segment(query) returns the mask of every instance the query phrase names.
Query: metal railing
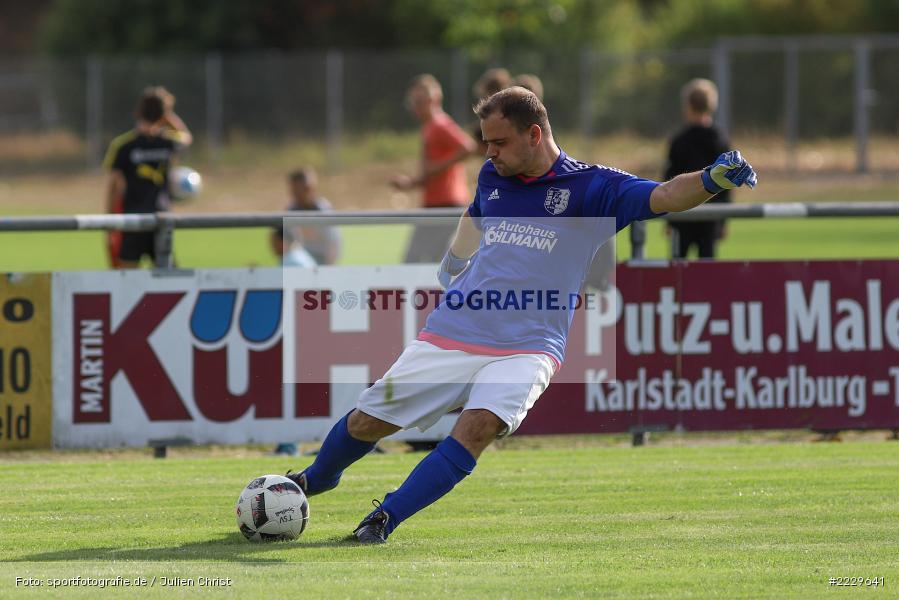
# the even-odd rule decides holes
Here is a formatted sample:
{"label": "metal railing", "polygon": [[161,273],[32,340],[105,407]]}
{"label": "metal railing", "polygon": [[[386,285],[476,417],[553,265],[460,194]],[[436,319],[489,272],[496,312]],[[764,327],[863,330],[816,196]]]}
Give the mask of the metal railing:
{"label": "metal railing", "polygon": [[[378,225],[401,224],[431,225],[444,223],[447,218],[460,216],[463,210],[455,208],[443,208],[402,211],[344,211],[308,213],[299,212],[191,214],[164,213],[142,214],[102,214],[59,216],[24,216],[0,218],[0,232],[73,231],[104,231],[154,232],[156,257],[155,267],[164,269],[173,267],[173,229],[246,228],[280,228],[287,218],[293,223],[307,225]],[[765,203],[757,204],[707,204],[685,212],[668,214],[661,218],[671,221],[712,221],[724,219],[765,218],[874,217],[899,217],[899,201],[877,202]],[[632,227],[632,259],[644,259],[645,235],[642,227]]]}

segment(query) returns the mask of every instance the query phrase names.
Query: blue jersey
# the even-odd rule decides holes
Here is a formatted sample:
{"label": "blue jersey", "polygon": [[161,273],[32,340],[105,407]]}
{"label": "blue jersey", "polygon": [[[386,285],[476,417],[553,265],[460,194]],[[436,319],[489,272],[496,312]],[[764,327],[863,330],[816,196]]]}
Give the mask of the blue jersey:
{"label": "blue jersey", "polygon": [[440,304],[429,316],[419,338],[443,347],[490,354],[545,353],[561,364],[573,313],[571,300],[578,294],[598,248],[631,222],[659,216],[652,212],[649,201],[652,190],[659,184],[613,168],[586,164],[571,158],[562,152],[548,173],[538,178],[500,177],[490,161],[485,162],[479,174],[477,191],[468,211],[482,235],[480,246],[468,268],[454,280]]}

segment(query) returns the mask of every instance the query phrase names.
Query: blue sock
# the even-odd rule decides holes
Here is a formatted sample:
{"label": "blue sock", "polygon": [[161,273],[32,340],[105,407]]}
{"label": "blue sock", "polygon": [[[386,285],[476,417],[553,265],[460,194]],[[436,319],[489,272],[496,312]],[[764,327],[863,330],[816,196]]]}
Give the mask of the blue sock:
{"label": "blue sock", "polygon": [[381,507],[390,517],[386,527],[387,536],[403,521],[422,509],[433,503],[453,489],[454,486],[471,473],[476,465],[476,460],[465,447],[452,437],[447,437],[416,466],[399,489],[395,492],[386,495]]}
{"label": "blue sock", "polygon": [[332,427],[325,439],[314,462],[305,470],[309,495],[321,493],[337,486],[345,469],[368,453],[375,447],[376,443],[358,440],[350,435],[348,428],[348,413]]}

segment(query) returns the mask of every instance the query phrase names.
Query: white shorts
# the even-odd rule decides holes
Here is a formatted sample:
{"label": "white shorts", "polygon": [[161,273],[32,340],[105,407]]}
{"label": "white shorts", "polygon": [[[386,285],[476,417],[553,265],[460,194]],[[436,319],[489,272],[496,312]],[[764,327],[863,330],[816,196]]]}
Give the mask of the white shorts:
{"label": "white shorts", "polygon": [[533,405],[549,384],[556,365],[548,355],[534,353],[505,356],[487,356],[440,348],[427,342],[416,340],[411,343],[384,375],[360,396],[357,406],[364,413],[405,429],[416,427],[424,431],[433,425],[444,415],[458,408],[488,410],[506,423],[507,429],[502,435],[510,435],[518,428]]}

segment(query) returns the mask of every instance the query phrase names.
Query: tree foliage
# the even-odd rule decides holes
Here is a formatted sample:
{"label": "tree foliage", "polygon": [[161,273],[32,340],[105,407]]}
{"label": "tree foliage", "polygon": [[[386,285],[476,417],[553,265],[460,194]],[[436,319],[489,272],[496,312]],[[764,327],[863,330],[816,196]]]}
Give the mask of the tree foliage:
{"label": "tree foliage", "polygon": [[899,31],[899,2],[879,0],[376,0],[57,0],[44,19],[40,45],[51,54],[66,55],[77,53],[172,53],[266,49],[290,50],[333,47],[396,48],[430,47],[463,48],[476,55],[485,55],[511,48],[527,48],[559,51],[587,47],[617,50],[705,45],[720,35],[759,34],[831,34]]}
{"label": "tree foliage", "polygon": [[592,2],[581,0],[453,0],[454,9],[448,16],[444,39],[447,44],[482,52],[494,52],[507,48],[539,48],[556,51],[592,47],[606,49],[628,49],[639,44],[643,36],[640,7],[632,2],[617,0],[597,0]]}
{"label": "tree foliage", "polygon": [[438,45],[445,23],[434,19],[425,2],[417,13],[396,14],[401,1],[375,0],[163,0],[58,0],[43,22],[40,45],[51,54],[92,53],[178,53],[206,51],[279,50],[338,47],[399,47],[411,45]]}
{"label": "tree foliage", "polygon": [[706,45],[710,40],[723,35],[784,35],[894,33],[899,31],[899,3],[894,1],[872,0],[705,0],[701,1],[669,0],[657,3],[644,14],[652,33],[650,43],[656,47],[675,47]]}

